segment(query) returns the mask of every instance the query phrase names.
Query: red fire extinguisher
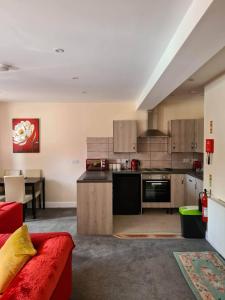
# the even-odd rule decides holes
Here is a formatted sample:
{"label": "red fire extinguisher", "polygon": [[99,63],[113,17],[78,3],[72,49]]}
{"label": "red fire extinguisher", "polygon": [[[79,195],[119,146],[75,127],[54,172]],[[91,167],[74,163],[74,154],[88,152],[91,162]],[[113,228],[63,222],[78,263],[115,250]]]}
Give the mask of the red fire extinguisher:
{"label": "red fire extinguisher", "polygon": [[207,194],[207,190],[205,189],[202,196],[202,221],[206,223],[208,222],[208,201]]}

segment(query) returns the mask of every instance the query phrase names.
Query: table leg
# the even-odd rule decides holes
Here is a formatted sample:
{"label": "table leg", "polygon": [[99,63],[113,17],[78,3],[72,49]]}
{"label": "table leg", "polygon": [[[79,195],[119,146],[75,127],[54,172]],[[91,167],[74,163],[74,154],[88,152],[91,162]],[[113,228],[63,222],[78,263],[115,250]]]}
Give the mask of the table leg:
{"label": "table leg", "polygon": [[32,188],[32,209],[33,219],[36,219],[36,206],[35,191],[35,186],[33,183]]}
{"label": "table leg", "polygon": [[45,178],[43,178],[42,183],[42,193],[43,205],[43,209],[45,209]]}

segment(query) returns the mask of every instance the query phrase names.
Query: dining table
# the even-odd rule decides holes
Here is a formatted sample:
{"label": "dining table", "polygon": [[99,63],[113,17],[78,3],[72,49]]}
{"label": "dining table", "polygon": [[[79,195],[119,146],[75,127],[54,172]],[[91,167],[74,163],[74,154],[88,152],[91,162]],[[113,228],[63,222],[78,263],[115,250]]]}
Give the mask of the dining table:
{"label": "dining table", "polygon": [[[34,220],[36,217],[36,204],[35,193],[35,189],[38,184],[41,184],[41,194],[42,204],[42,208],[45,209],[45,177],[35,178],[37,177],[25,177],[24,179],[25,183],[25,187],[30,187],[32,192],[32,212]],[[0,187],[3,187],[4,189],[4,178],[2,177],[0,177]]]}

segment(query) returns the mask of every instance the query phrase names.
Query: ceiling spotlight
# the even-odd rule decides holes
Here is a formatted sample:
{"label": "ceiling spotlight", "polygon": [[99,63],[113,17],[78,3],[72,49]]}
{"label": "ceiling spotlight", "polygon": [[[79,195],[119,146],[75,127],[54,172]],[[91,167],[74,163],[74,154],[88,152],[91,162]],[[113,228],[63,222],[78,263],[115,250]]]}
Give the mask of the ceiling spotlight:
{"label": "ceiling spotlight", "polygon": [[60,48],[55,48],[54,50],[55,52],[60,54],[63,53],[64,53],[64,49]]}
{"label": "ceiling spotlight", "polygon": [[1,72],[8,71],[9,71],[9,66],[5,64],[0,64],[0,70]]}
{"label": "ceiling spotlight", "polygon": [[80,78],[77,76],[71,78],[74,80],[78,80]]}
{"label": "ceiling spotlight", "polygon": [[200,92],[197,90],[191,90],[190,93],[193,94],[198,94]]}
{"label": "ceiling spotlight", "polygon": [[82,91],[82,94],[87,94],[87,91]]}
{"label": "ceiling spotlight", "polygon": [[3,72],[13,70],[18,70],[18,67],[8,64],[0,64],[0,72]]}

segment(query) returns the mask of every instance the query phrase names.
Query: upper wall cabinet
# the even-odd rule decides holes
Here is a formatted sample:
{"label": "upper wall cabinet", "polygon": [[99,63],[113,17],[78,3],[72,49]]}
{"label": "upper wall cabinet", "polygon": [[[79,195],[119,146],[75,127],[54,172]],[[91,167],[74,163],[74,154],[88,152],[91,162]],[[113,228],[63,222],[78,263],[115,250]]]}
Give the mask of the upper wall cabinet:
{"label": "upper wall cabinet", "polygon": [[203,153],[204,151],[204,119],[199,119],[195,120],[195,152]]}
{"label": "upper wall cabinet", "polygon": [[192,119],[186,119],[184,120],[174,120],[170,121],[169,125],[169,129],[171,137],[171,152],[203,152],[203,146],[204,124],[203,119],[196,120]]}
{"label": "upper wall cabinet", "polygon": [[113,134],[114,152],[121,152],[119,153],[128,152],[137,152],[137,124],[135,120],[121,120],[117,121],[113,121]]}
{"label": "upper wall cabinet", "polygon": [[171,152],[194,152],[194,148],[195,138],[194,140],[195,132],[195,120],[172,120],[170,123],[171,146]]}

